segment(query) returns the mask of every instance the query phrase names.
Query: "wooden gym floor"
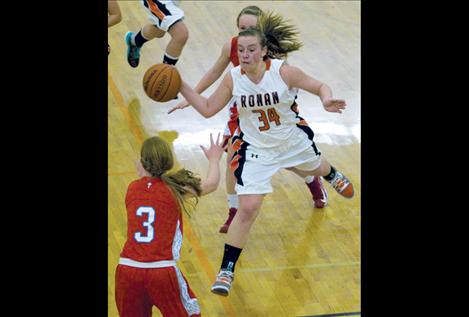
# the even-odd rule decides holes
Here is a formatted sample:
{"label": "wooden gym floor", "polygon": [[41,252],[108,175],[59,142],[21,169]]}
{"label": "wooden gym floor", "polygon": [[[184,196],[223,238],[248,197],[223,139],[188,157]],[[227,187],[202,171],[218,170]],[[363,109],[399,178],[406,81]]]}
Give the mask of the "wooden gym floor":
{"label": "wooden gym floor", "polygon": [[[273,177],[274,193],[267,196],[259,216],[252,230],[250,239],[239,260],[231,294],[226,298],[214,295],[209,290],[219,268],[225,236],[217,231],[227,215],[227,207],[224,175],[225,155],[222,159],[222,178],[217,191],[201,199],[192,217],[184,219],[185,235],[179,265],[199,300],[203,316],[235,316],[244,317],[267,316],[315,316],[333,314],[352,316],[360,315],[360,23],[360,1],[183,1],[179,4],[185,12],[185,21],[190,31],[190,37],[177,65],[182,77],[193,86],[211,66],[219,55],[222,45],[236,34],[235,22],[238,13],[245,6],[256,5],[265,10],[271,9],[290,19],[299,29],[305,47],[289,56],[289,64],[302,67],[305,72],[329,85],[337,98],[345,98],[349,106],[343,114],[328,113],[322,109],[319,98],[304,92],[299,93],[300,112],[315,132],[315,140],[322,153],[354,183],[356,194],[352,200],[343,199],[326,183],[329,194],[329,205],[323,209],[315,209],[309,192],[302,179],[287,171],[282,171]],[[109,316],[118,316],[114,300],[114,272],[126,234],[126,220],[124,198],[128,183],[137,177],[133,166],[142,142],[146,137],[157,134],[172,142],[179,166],[206,176],[207,162],[198,144],[208,145],[209,133],[223,132],[228,112],[223,111],[208,120],[189,108],[168,115],[167,111],[178,102],[158,103],[151,101],[143,92],[141,83],[143,74],[148,67],[161,61],[169,36],[151,41],[144,46],[139,67],[133,70],[127,63],[124,36],[128,30],[136,31],[148,21],[146,12],[138,1],[119,1],[123,17],[122,22],[108,30],[109,43],[112,48],[109,60],[108,97],[109,200],[108,220],[108,278],[109,282],[108,297]],[[155,308],[152,316],[162,316]],[[204,95],[209,95],[215,88],[210,88]]]}

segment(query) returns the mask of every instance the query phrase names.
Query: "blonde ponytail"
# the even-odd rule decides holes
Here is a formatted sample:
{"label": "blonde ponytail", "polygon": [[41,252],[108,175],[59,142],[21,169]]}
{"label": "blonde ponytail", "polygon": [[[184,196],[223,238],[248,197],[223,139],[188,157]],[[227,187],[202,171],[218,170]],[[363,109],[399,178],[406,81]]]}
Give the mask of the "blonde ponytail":
{"label": "blonde ponytail", "polygon": [[267,54],[265,58],[273,58],[282,59],[286,58],[289,53],[300,49],[304,45],[298,40],[299,33],[295,26],[290,24],[279,15],[270,11],[259,15],[258,24],[256,28],[250,28],[239,33],[239,36],[256,36],[259,38],[262,48],[267,47]]}
{"label": "blonde ponytail", "polygon": [[189,214],[185,204],[190,198],[195,196],[196,201],[193,205],[194,208],[198,201],[197,196],[201,196],[201,179],[193,174],[190,170],[182,169],[170,174],[166,173],[173,168],[174,163],[174,159],[172,151],[168,143],[163,139],[157,136],[155,136],[145,140],[141,149],[141,162],[144,169],[152,175],[152,177],[158,177],[171,189],[179,204],[185,212]]}

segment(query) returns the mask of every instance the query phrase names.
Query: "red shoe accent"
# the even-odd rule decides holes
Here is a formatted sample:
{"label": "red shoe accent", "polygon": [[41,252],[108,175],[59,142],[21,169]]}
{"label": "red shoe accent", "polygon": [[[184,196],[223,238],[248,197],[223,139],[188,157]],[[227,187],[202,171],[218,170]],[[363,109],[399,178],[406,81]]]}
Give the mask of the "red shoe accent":
{"label": "red shoe accent", "polygon": [[321,177],[317,176],[315,176],[313,181],[310,183],[306,183],[306,184],[312,195],[315,209],[316,208],[323,208],[327,205],[328,197],[327,191],[324,187],[321,180]]}
{"label": "red shoe accent", "polygon": [[220,227],[219,232],[220,233],[227,233],[230,225],[236,214],[237,210],[237,208],[230,208],[229,210],[229,214],[227,219],[225,223]]}

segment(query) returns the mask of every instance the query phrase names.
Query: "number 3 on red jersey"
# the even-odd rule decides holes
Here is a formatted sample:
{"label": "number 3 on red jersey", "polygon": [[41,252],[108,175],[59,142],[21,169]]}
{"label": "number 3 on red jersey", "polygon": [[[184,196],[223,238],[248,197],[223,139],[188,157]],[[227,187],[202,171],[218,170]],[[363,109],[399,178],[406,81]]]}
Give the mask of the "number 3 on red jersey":
{"label": "number 3 on red jersey", "polygon": [[142,233],[137,231],[134,235],[135,240],[139,242],[148,243],[152,241],[154,237],[154,229],[152,225],[155,220],[155,212],[154,208],[150,207],[139,207],[136,211],[136,215],[140,217],[144,214],[148,214],[148,216],[147,220],[142,223],[143,226],[147,228],[147,230],[146,235],[142,235]]}

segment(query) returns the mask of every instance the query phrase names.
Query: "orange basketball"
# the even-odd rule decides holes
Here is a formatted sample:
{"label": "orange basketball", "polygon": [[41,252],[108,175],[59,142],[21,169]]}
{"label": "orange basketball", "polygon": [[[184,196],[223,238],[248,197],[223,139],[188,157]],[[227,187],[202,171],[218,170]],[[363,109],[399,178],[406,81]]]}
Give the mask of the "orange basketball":
{"label": "orange basketball", "polygon": [[176,97],[179,92],[181,85],[181,79],[178,70],[174,66],[167,64],[162,63],[160,64],[156,64],[150,67],[145,73],[143,79],[143,86],[144,90],[148,97],[156,101],[161,102],[166,102],[172,100]]}

